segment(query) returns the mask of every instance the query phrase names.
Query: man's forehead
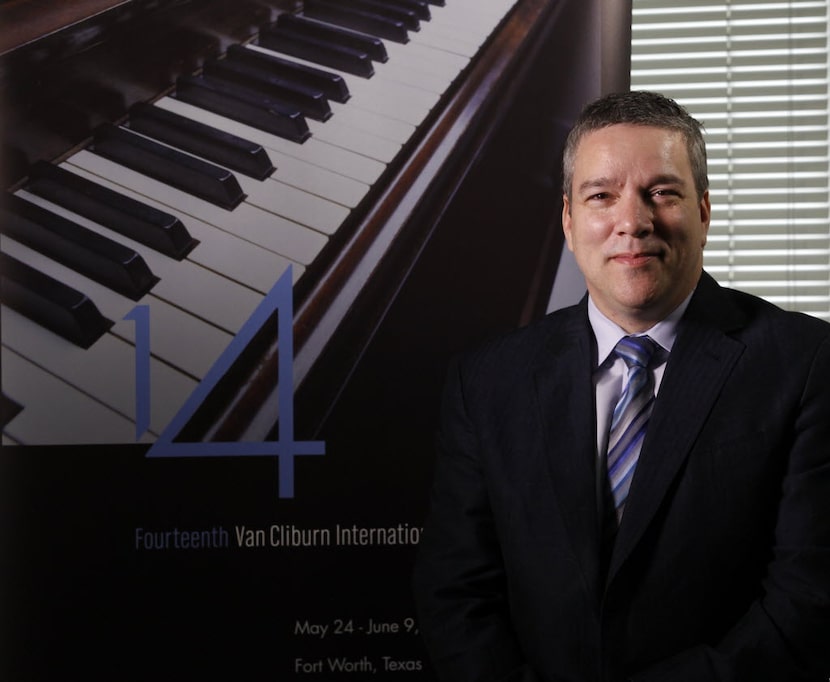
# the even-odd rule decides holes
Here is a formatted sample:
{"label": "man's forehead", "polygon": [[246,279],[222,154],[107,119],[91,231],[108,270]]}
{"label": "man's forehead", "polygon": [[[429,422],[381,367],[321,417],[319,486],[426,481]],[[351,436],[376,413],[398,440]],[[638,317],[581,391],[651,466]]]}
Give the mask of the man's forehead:
{"label": "man's forehead", "polygon": [[680,131],[650,126],[635,126],[627,124],[618,124],[587,132],[576,149],[574,175],[614,174],[614,168],[624,171],[639,170],[648,173],[674,174],[681,177],[691,170],[691,164],[684,136]]}
{"label": "man's forehead", "polygon": [[668,143],[679,143],[685,147],[685,137],[683,132],[677,129],[653,125],[626,123],[617,123],[585,131],[577,150],[585,143],[635,139],[659,139],[664,140]]}

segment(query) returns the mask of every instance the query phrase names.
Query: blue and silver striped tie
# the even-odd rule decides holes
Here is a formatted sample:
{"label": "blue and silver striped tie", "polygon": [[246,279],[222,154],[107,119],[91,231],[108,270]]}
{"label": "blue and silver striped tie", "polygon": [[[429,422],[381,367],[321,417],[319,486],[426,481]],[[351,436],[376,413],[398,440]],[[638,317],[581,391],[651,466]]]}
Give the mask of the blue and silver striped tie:
{"label": "blue and silver striped tie", "polygon": [[657,348],[657,344],[647,336],[627,336],[620,340],[613,351],[623,359],[628,367],[627,379],[621,396],[613,411],[607,452],[608,460],[607,464],[611,490],[614,498],[618,520],[621,519],[634,471],[645,434],[654,401],[654,385],[652,373],[648,368],[652,356]]}

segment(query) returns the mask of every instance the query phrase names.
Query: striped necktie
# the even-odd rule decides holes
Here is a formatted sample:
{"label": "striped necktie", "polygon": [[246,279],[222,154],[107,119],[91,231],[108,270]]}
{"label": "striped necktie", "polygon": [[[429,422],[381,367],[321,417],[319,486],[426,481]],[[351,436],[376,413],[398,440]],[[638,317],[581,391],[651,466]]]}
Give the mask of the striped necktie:
{"label": "striped necktie", "polygon": [[654,402],[654,385],[652,373],[647,367],[658,345],[647,336],[627,336],[620,340],[613,351],[625,361],[628,368],[626,383],[612,415],[607,454],[608,475],[617,513],[617,520],[621,519],[627,496]]}

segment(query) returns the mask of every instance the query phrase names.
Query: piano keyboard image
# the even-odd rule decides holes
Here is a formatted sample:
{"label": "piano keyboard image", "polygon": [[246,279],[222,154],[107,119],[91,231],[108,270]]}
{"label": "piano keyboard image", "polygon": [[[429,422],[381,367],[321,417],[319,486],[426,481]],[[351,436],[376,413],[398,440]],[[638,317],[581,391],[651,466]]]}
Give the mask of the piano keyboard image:
{"label": "piano keyboard image", "polygon": [[[290,268],[296,287],[321,269],[321,258],[336,259],[332,245],[344,240],[343,231],[369,197],[384,190],[384,178],[459,77],[515,7],[516,0],[306,0],[300,13],[283,13],[246,43],[235,44],[192,74],[180,76],[165,95],[131,106],[125,120],[99,125],[89,143],[55,163],[43,159],[31,165],[26,182],[7,195],[1,209],[2,371],[3,445],[136,443],[136,321],[129,315],[139,305],[149,309],[149,425],[139,442],[153,443],[175,417],[281,276]],[[267,408],[266,425],[249,437],[264,438],[279,416],[275,406]],[[336,317],[308,347],[324,346]],[[301,382],[305,365],[298,363],[293,381]]]}

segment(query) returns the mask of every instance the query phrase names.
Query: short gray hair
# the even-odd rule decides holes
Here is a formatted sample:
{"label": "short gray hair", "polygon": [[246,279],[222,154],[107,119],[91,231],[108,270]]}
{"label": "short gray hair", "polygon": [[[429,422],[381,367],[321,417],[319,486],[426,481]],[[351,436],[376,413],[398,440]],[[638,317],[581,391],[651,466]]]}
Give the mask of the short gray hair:
{"label": "short gray hair", "polygon": [[572,185],[576,152],[579,144],[585,135],[596,130],[618,124],[642,125],[678,131],[684,135],[698,198],[702,197],[709,185],[705,143],[703,139],[703,126],[689,114],[687,110],[673,100],[657,93],[645,91],[633,91],[607,95],[587,105],[581,112],[567,138],[563,156],[563,192],[571,199]]}

